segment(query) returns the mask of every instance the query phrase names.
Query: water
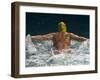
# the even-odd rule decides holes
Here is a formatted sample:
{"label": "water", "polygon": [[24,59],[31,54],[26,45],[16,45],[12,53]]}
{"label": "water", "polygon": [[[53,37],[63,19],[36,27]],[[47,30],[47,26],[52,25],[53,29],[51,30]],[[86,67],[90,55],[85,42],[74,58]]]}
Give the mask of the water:
{"label": "water", "polygon": [[48,66],[60,66],[65,65],[63,66],[74,65],[88,65],[90,63],[89,50],[89,40],[87,40],[83,42],[72,41],[71,43],[70,50],[71,48],[71,52],[61,52],[64,54],[59,54],[55,55],[53,49],[53,44],[51,40],[43,41],[33,41],[32,43],[31,39],[31,35],[30,37],[29,33],[26,37],[26,55],[25,64],[26,62],[25,66],[28,67],[33,67]]}

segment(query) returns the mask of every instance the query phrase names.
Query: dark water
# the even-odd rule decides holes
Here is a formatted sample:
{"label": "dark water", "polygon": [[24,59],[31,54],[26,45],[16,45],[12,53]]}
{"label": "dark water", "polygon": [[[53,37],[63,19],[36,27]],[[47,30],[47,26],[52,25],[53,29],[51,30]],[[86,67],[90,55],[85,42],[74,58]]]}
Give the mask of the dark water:
{"label": "dark water", "polygon": [[67,24],[68,28],[68,32],[71,32],[76,34],[80,36],[82,36],[88,38],[89,38],[89,15],[73,15],[69,14],[71,15],[67,14],[51,14],[47,13],[49,14],[45,13],[32,13],[26,12],[26,36],[27,34],[36,35],[45,34],[53,32],[57,32],[58,24],[60,21],[63,21]]}

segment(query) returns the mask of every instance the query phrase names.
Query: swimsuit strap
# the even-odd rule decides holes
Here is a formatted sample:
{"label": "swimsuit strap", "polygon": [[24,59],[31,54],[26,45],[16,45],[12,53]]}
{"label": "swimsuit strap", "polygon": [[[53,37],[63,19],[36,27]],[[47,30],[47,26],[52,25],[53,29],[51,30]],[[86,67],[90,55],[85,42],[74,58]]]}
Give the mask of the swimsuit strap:
{"label": "swimsuit strap", "polygon": [[65,35],[65,39],[66,39],[71,37],[69,35]]}

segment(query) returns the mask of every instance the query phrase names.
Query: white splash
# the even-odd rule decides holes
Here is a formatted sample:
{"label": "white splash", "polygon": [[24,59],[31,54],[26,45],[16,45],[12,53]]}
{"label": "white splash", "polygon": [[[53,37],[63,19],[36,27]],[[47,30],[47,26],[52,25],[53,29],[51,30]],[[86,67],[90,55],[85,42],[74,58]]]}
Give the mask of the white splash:
{"label": "white splash", "polygon": [[57,66],[64,65],[68,65],[66,66],[71,65],[88,65],[89,63],[90,58],[89,57],[89,40],[87,40],[83,42],[72,41],[71,43],[70,50],[71,48],[71,52],[67,53],[66,52],[62,52],[62,54],[57,54],[56,56],[53,52],[53,48],[52,50],[53,46],[53,44],[51,40],[45,41],[33,41],[32,43],[31,38],[31,36],[29,35],[27,35],[26,40],[26,61],[25,59],[26,63],[26,67],[31,67],[46,66],[55,66],[59,65]]}

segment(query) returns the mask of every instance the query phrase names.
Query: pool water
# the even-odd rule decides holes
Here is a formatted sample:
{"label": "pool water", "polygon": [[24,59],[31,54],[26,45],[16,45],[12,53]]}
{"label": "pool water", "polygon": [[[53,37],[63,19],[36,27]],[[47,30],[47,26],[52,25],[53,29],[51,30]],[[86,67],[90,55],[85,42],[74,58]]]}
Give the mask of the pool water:
{"label": "pool water", "polygon": [[61,52],[61,54],[59,54],[55,55],[53,49],[53,44],[51,40],[43,41],[33,41],[32,43],[31,39],[31,35],[30,37],[29,33],[26,37],[26,51],[25,66],[28,67],[33,67],[48,66],[60,66],[65,65],[63,66],[76,65],[88,65],[90,64],[89,47],[89,39],[83,42],[73,41],[71,41],[71,43],[70,50],[72,51],[68,52],[64,51],[65,52]]}

